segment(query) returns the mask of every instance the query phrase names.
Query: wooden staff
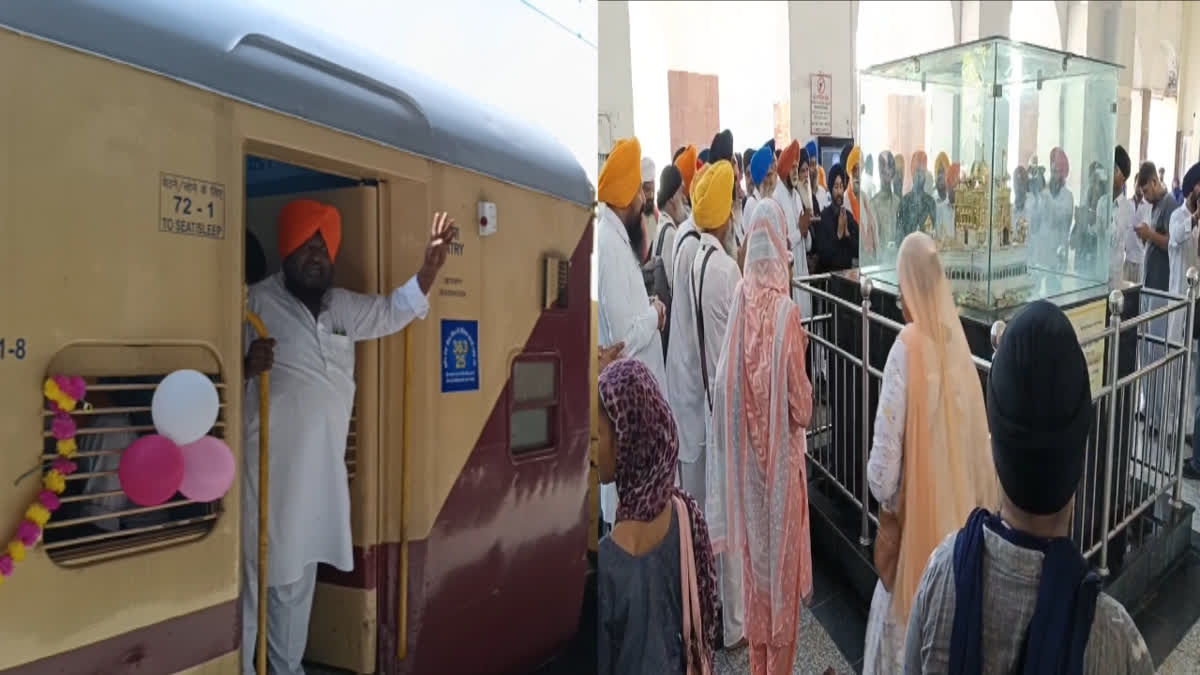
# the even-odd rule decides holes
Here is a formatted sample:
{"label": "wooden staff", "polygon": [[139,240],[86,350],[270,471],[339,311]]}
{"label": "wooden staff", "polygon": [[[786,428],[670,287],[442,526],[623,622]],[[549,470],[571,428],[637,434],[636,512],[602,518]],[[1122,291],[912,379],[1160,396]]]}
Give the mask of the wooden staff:
{"label": "wooden staff", "polygon": [[[268,548],[268,522],[269,432],[269,371],[264,371],[258,375],[259,391],[259,467],[258,488],[257,575],[258,579],[257,596],[257,634],[256,657],[258,675],[268,675],[267,664],[267,620],[268,568],[267,564]],[[269,338],[265,325],[259,317],[248,309],[248,295],[244,302],[245,320],[251,324],[260,340]]]}

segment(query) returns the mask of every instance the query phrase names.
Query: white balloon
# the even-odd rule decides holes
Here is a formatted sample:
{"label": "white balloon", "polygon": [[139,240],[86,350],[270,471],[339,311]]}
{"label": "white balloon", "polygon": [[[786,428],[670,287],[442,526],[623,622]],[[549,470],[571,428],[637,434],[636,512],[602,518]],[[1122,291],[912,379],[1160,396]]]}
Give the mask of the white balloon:
{"label": "white balloon", "polygon": [[182,446],[198,440],[209,432],[217,420],[219,405],[219,397],[215,386],[209,378],[198,371],[185,369],[173,372],[163,379],[154,392],[151,409],[154,426],[159,434]]}

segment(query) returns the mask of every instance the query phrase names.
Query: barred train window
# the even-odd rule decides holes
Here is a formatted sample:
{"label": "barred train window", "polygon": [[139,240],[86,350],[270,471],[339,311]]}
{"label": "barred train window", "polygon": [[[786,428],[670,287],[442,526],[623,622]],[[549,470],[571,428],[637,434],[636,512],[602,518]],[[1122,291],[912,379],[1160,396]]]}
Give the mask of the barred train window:
{"label": "barred train window", "polygon": [[[169,373],[182,368],[192,368],[211,376],[220,396],[220,411],[211,435],[225,438],[229,393],[219,373],[219,365],[214,353],[202,347],[190,345],[131,346],[94,343],[68,347],[53,358],[49,373],[81,374],[89,384],[86,399],[92,408],[73,413],[77,426],[78,470],[66,478],[67,487],[61,498],[62,505],[45,527],[44,547],[52,562],[72,566],[157,549],[199,539],[211,531],[223,510],[221,502],[194,503],[178,494],[161,506],[139,507],[123,495],[117,475],[122,453],[139,437],[155,433],[149,408],[155,387]],[[46,408],[43,413],[43,434],[42,461],[50,462],[55,456],[55,442],[50,429],[53,415]]]}
{"label": "barred train window", "polygon": [[559,367],[557,356],[525,357],[514,361],[512,369],[512,401],[510,423],[510,449],[513,454],[524,454],[553,449],[557,442],[559,419],[558,413]]}

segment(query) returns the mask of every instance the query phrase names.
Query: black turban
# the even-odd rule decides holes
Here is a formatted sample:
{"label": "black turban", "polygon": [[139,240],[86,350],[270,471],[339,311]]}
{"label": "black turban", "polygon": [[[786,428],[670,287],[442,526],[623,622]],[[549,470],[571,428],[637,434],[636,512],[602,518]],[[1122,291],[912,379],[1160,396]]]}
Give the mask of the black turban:
{"label": "black turban", "polygon": [[710,163],[710,148],[705,148],[699,152],[698,157],[699,161],[705,164]]}
{"label": "black turban", "polygon": [[734,159],[734,141],[733,136],[730,130],[727,129],[720,132],[713,137],[710,147],[708,162],[715,163],[722,160],[726,160],[732,163]]}
{"label": "black turban", "polygon": [[995,469],[1004,492],[1015,506],[1033,515],[1052,515],[1064,508],[1076,491],[1083,472],[1087,439],[1094,415],[1087,364],[1075,330],[1060,308],[1044,300],[1029,305],[1007,326],[993,360],[987,384],[986,402]]}
{"label": "black turban", "polygon": [[776,153],[776,143],[773,137],[767,141],[765,145],[771,149],[773,155]]}
{"label": "black turban", "polygon": [[842,164],[838,163],[832,166],[828,173],[827,185],[831,193],[835,182],[838,177],[842,178],[842,183],[844,190],[848,185],[848,180],[846,172]]}
{"label": "black turban", "polygon": [[656,202],[659,210],[663,210],[667,202],[679,190],[682,185],[682,177],[678,168],[672,164],[668,164],[662,171],[660,175]]}
{"label": "black turban", "polygon": [[809,164],[810,158],[808,152],[806,148],[801,148],[798,162],[798,166],[805,166]]}
{"label": "black turban", "polygon": [[853,141],[843,147],[840,153],[840,163],[843,167],[847,165],[850,153],[853,148]]}
{"label": "black turban", "polygon": [[1125,178],[1130,178],[1131,165],[1131,161],[1127,152],[1122,146],[1117,145],[1115,149],[1115,157],[1114,164],[1121,172]]}
{"label": "black turban", "polygon": [[1200,185],[1200,163],[1192,165],[1186,173],[1182,182],[1181,187],[1184,200],[1186,201],[1193,191],[1198,183]]}

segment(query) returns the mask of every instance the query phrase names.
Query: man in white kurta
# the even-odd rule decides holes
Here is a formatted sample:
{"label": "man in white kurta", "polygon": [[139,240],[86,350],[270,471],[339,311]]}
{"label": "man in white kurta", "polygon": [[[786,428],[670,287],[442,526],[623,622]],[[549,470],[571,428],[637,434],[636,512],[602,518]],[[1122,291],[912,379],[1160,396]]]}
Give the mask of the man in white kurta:
{"label": "man in white kurta", "polygon": [[268,658],[272,674],[301,675],[318,564],[328,564],[341,571],[353,570],[349,490],[344,458],[355,389],[355,343],[395,334],[428,312],[427,294],[446,256],[446,245],[458,235],[453,221],[442,214],[435,216],[433,233],[420,273],[388,296],[370,296],[332,287],[333,269],[341,239],[340,215],[334,207],[310,200],[294,200],[279,212],[279,246],[283,270],[250,288],[249,309],[262,319],[271,338],[257,339],[247,332],[248,353],[245,362],[243,508],[242,667],[244,675],[254,674],[257,627],[258,448],[260,428],[257,373],[270,370],[270,451],[268,550]]}
{"label": "man in white kurta", "polygon": [[[705,504],[707,479],[706,446],[711,424],[711,398],[707,392],[715,378],[731,309],[741,275],[736,261],[729,254],[725,244],[732,222],[734,171],[729,161],[721,160],[710,166],[698,177],[693,193],[693,220],[700,234],[698,250],[690,266],[680,272],[688,275],[692,295],[679,297],[678,302],[692,304],[691,323],[678,334],[678,340],[693,343],[699,356],[702,343],[704,358],[693,375],[700,385],[701,398],[696,409],[679,412],[686,418],[699,420],[698,451],[694,460],[683,464],[684,489],[701,505]],[[732,646],[744,638],[744,604],[741,559],[738,555],[717,555],[717,563],[723,612],[724,644]]]}
{"label": "man in white kurta", "polygon": [[[660,332],[665,318],[665,307],[661,302],[648,296],[639,262],[631,247],[629,230],[640,227],[643,204],[642,181],[640,173],[641,148],[636,138],[618,140],[601,171],[598,182],[599,216],[597,238],[598,323],[597,328],[598,345],[604,347],[624,343],[621,356],[638,359],[646,365],[665,392],[667,383]],[[601,510],[605,522],[612,524],[615,519],[617,496],[615,484],[600,486]]]}

